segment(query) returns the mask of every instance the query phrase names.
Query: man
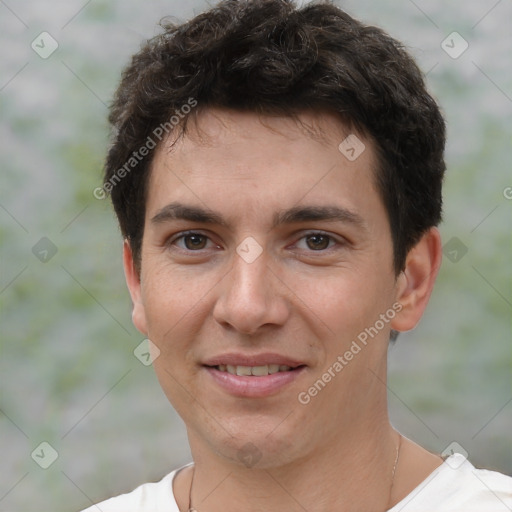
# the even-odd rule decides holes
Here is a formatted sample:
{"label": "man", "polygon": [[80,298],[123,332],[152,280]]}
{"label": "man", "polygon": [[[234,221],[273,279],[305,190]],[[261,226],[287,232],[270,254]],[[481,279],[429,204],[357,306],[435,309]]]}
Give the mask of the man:
{"label": "man", "polygon": [[158,483],[144,484],[131,493],[105,501],[88,511],[283,511],[397,512],[470,511],[493,512],[512,510],[512,479],[495,472],[475,469],[460,453],[444,457],[431,453],[398,433],[389,422],[386,397],[386,363],[388,343],[398,332],[414,329],[426,307],[441,263],[440,223],[445,125],[438,107],[426,89],[419,69],[400,44],[375,27],[366,27],[329,3],[310,4],[299,9],[289,0],[227,0],[183,25],[164,25],[164,33],[149,41],[125,70],[109,117],[116,134],[107,158],[104,191],[110,193],[124,238],[124,267],[133,305],[133,323],[150,340],[153,362],[161,386],[187,427],[193,463],[171,473]]}

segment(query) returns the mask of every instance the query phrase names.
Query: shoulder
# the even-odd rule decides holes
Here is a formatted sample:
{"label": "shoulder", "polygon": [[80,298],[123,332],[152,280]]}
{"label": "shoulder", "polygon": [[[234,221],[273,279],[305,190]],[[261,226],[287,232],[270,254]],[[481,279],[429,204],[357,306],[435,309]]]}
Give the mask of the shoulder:
{"label": "shoulder", "polygon": [[81,512],[155,512],[159,511],[172,512],[179,512],[174,496],[173,489],[173,481],[176,474],[186,466],[184,466],[171,472],[157,482],[144,483],[132,491],[106,500],[100,503],[93,505]]}
{"label": "shoulder", "polygon": [[461,454],[455,453],[446,459],[443,464],[428,477],[403,500],[388,512],[430,512],[434,510],[441,512],[510,512],[512,508],[512,477],[498,472],[485,469],[477,469]]}

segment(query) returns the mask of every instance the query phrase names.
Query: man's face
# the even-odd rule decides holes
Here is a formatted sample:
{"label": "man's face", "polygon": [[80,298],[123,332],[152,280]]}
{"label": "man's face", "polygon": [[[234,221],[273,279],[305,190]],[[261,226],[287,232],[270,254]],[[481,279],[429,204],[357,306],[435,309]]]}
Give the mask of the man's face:
{"label": "man's face", "polygon": [[[385,413],[385,384],[387,342],[392,324],[390,311],[397,299],[398,287],[394,274],[391,234],[385,209],[373,183],[376,161],[372,143],[361,138],[366,148],[354,161],[351,149],[342,153],[337,147],[349,134],[334,117],[303,114],[300,119],[323,129],[322,137],[313,137],[289,118],[264,118],[263,124],[256,114],[209,110],[199,116],[199,135],[189,123],[190,132],[171,149],[162,147],[155,155],[149,184],[142,251],[140,284],[130,282],[134,306],[133,318],[136,326],[161,350],[153,365],[165,394],[187,424],[193,452],[207,446],[221,456],[243,461],[244,451],[253,451],[264,466],[294,460],[314,450],[326,448],[339,432],[366,424]],[[275,372],[281,364],[281,372],[265,375],[232,375],[228,370],[243,374]],[[192,210],[203,210],[211,219],[192,214]]]}

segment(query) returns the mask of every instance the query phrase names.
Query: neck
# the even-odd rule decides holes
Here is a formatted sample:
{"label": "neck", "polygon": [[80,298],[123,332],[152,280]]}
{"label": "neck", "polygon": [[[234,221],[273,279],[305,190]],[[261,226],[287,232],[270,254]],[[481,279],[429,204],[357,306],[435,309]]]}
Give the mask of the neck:
{"label": "neck", "polygon": [[259,510],[278,510],[320,512],[335,510],[342,512],[368,511],[383,512],[394,505],[393,480],[400,436],[390,425],[387,416],[381,422],[373,420],[366,427],[360,423],[349,432],[345,427],[305,457],[285,464],[267,462],[265,466],[248,468],[194,448],[194,436],[189,434],[190,442],[195,461],[191,497],[192,506],[199,512],[233,512],[241,507],[248,512]]}

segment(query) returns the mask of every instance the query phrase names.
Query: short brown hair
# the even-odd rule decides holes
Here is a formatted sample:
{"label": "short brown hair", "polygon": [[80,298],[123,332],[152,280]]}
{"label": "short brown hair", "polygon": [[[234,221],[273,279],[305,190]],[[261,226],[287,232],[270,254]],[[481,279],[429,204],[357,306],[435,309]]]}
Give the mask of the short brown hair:
{"label": "short brown hair", "polygon": [[[183,115],[182,108],[193,99],[199,106],[198,110],[210,107],[220,107],[273,115],[295,116],[305,110],[325,110],[339,115],[340,120],[375,142],[379,163],[376,175],[376,183],[388,214],[393,240],[395,273],[403,269],[407,253],[427,230],[440,222],[442,209],[442,183],[444,172],[445,123],[438,106],[426,89],[421,71],[400,43],[378,28],[362,24],[329,2],[316,2],[297,9],[292,0],[226,0],[182,25],[162,21],[163,33],[146,42],[124,71],[111,108],[109,119],[116,133],[106,159],[104,187],[108,187],[123,235],[130,241],[135,261],[139,266],[145,216],[146,191],[153,148],[134,162],[133,169],[125,167],[138,150],[148,144],[158,127],[165,126],[184,132],[189,115]],[[184,120],[170,124],[169,119],[177,115]]]}

